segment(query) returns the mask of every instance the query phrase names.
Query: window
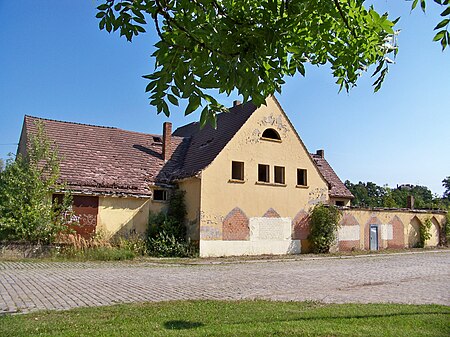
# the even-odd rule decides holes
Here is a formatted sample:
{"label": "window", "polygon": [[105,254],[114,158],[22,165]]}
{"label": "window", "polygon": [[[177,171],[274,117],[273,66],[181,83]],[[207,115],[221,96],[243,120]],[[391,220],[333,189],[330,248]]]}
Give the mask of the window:
{"label": "window", "polygon": [[168,191],[166,190],[159,189],[155,189],[153,192],[153,200],[156,201],[166,201],[168,198]]}
{"label": "window", "polygon": [[344,201],[335,201],[335,205],[338,206],[345,206],[345,205]]}
{"label": "window", "polygon": [[243,181],[244,179],[244,163],[242,162],[232,161],[232,174],[231,176],[232,180],[236,180]]}
{"label": "window", "polygon": [[269,181],[269,165],[262,164],[258,164],[258,181],[260,182],[264,182],[268,183]]}
{"label": "window", "polygon": [[274,168],[274,182],[278,184],[285,184],[285,169],[284,167],[276,166]]}
{"label": "window", "polygon": [[297,169],[297,186],[307,186],[307,170],[305,169]]}
{"label": "window", "polygon": [[274,140],[281,141],[281,138],[278,132],[275,130],[271,128],[267,128],[262,134],[262,138],[265,139],[270,140]]}

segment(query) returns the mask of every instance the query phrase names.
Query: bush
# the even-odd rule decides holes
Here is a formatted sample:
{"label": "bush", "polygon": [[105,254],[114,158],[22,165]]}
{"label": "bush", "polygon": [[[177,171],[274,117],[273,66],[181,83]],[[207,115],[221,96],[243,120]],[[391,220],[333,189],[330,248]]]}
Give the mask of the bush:
{"label": "bush", "polygon": [[71,218],[71,199],[69,195],[65,197],[61,204],[53,203],[50,196],[54,190],[62,190],[63,186],[58,183],[59,173],[59,160],[57,152],[45,134],[43,124],[36,123],[36,134],[30,134],[27,146],[26,156],[18,155],[14,161],[11,156],[4,169],[0,174],[0,240],[11,241],[23,241],[47,244],[53,242],[61,232],[68,232],[67,220]]}
{"label": "bush", "polygon": [[340,212],[336,206],[320,204],[313,208],[310,214],[310,232],[308,239],[312,245],[313,253],[328,253],[332,244],[336,239],[336,234],[339,226]]}
{"label": "bush", "polygon": [[147,251],[149,255],[160,257],[185,257],[195,255],[195,248],[186,239],[187,236],[185,223],[186,209],[184,201],[184,192],[180,190],[176,189],[172,193],[169,203],[168,210],[166,214],[162,212],[158,214],[150,214],[149,219],[149,223],[147,233]]}

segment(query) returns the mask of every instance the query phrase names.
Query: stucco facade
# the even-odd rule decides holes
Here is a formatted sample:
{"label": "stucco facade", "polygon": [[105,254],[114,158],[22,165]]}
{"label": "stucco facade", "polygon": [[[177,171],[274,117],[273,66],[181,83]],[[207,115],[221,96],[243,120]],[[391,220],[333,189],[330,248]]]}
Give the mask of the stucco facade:
{"label": "stucco facade", "polygon": [[[280,228],[287,222],[291,223],[298,213],[308,211],[310,207],[320,202],[327,203],[329,199],[327,183],[321,175],[295,130],[278,104],[274,99],[267,99],[267,106],[262,106],[256,110],[214,160],[201,174],[200,231],[200,252],[201,256],[218,255],[231,255],[256,252],[270,254],[299,253],[300,242],[294,242],[291,233],[288,238],[278,236]],[[248,224],[242,225],[242,217],[249,223],[256,219],[268,219],[272,226],[272,237],[268,236],[263,239],[257,239],[250,235],[250,228]],[[232,161],[242,162],[244,167],[244,175],[242,180],[232,180]],[[258,182],[258,164],[269,165],[269,182]],[[274,166],[284,167],[285,176],[284,183],[274,183]],[[233,219],[231,226],[236,223],[236,235],[232,238],[224,237],[224,230],[227,225],[227,219]],[[282,138],[278,141],[263,138],[262,134],[268,128],[275,129]],[[304,169],[307,173],[307,186],[297,186],[297,169]],[[220,243],[203,243],[203,241],[223,241]],[[240,245],[249,249],[235,249]],[[264,226],[264,221],[260,221],[258,227]],[[261,245],[266,248],[255,248],[254,245]],[[248,243],[258,240],[257,244]]]}
{"label": "stucco facade", "polygon": [[122,197],[100,196],[99,200],[97,224],[96,232],[107,238],[111,238],[115,236],[127,236],[131,234],[143,234],[146,232],[150,213],[156,214],[162,211],[166,208],[166,203],[154,201],[148,198]]}

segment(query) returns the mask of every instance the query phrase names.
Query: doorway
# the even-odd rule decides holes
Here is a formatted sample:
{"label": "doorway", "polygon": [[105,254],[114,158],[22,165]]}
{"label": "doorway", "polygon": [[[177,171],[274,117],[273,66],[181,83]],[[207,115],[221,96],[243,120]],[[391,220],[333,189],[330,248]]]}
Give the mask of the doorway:
{"label": "doorway", "polygon": [[377,250],[379,249],[378,242],[378,226],[376,225],[370,225],[370,250]]}

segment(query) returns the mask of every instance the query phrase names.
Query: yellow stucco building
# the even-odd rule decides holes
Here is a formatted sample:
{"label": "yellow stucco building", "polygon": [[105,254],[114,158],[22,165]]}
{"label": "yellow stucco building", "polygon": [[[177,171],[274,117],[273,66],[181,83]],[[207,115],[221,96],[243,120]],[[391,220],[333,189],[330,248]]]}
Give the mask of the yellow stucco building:
{"label": "yellow stucco building", "polygon": [[109,237],[145,232],[150,212],[156,213],[164,210],[172,189],[176,186],[185,191],[185,200],[188,212],[186,221],[188,237],[199,244],[201,256],[249,255],[262,254],[296,254],[308,249],[308,212],[317,203],[329,203],[342,207],[344,211],[335,249],[369,249],[400,248],[412,246],[417,242],[417,226],[427,218],[433,220],[433,236],[428,245],[437,245],[444,220],[444,213],[406,210],[366,210],[349,208],[352,196],[325,159],[323,150],[310,154],[275,97],[269,97],[264,105],[258,108],[251,103],[241,104],[237,101],[228,113],[218,114],[218,128],[207,126],[201,130],[198,123],[191,123],[172,132],[170,123],[164,123],[162,135],[152,135],[105,127],[55,121],[26,116],[18,152],[24,152],[28,133],[33,131],[37,120],[43,121],[48,137],[56,143],[63,160],[61,166],[61,178],[74,193],[74,209],[79,215],[84,235],[100,231]]}

